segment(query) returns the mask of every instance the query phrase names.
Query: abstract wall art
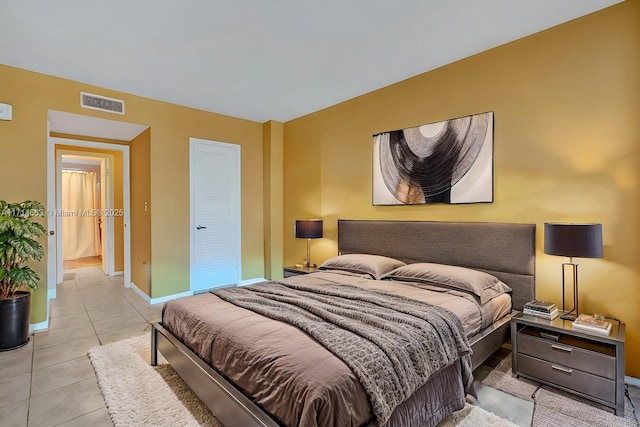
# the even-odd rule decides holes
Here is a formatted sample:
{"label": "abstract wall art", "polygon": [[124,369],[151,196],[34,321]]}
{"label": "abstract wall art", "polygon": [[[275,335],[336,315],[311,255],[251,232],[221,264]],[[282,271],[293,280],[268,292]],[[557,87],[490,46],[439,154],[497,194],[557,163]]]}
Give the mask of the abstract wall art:
{"label": "abstract wall art", "polygon": [[493,201],[493,111],[477,114],[409,128],[381,133],[374,135],[373,175],[373,205],[431,204],[436,203],[454,204],[473,203],[485,203]]}

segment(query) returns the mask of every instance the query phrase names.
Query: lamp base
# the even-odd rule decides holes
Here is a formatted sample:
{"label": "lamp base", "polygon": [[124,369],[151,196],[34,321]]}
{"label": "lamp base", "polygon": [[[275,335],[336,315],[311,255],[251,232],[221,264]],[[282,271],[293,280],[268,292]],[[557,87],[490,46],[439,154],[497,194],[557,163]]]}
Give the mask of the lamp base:
{"label": "lamp base", "polygon": [[566,320],[574,321],[578,318],[577,313],[574,313],[574,309],[560,316],[561,319]]}

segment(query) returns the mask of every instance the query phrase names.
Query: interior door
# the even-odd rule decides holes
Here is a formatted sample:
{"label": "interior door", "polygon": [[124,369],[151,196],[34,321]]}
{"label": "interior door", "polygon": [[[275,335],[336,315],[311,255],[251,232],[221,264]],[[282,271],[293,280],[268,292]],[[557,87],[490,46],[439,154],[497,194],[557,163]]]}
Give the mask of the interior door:
{"label": "interior door", "polygon": [[239,284],[240,279],[241,263],[240,238],[240,146],[236,145],[190,138],[191,252],[191,291],[195,293],[202,292],[213,288]]}

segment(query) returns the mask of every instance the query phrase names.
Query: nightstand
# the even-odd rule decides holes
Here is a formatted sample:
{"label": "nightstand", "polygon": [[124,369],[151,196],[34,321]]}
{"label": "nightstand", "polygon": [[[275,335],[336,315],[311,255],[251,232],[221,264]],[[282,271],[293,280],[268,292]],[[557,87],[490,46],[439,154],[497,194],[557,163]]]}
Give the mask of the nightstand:
{"label": "nightstand", "polygon": [[587,333],[572,329],[572,322],[558,318],[550,321],[530,315],[520,313],[512,317],[511,324],[512,359],[512,371],[514,377],[523,377],[555,387],[613,409],[614,413],[619,416],[624,416],[624,362],[625,324],[612,320],[612,330],[610,336],[604,336]]}
{"label": "nightstand", "polygon": [[283,268],[283,274],[285,278],[298,275],[302,275],[312,273],[318,271],[317,267],[303,267],[289,266]]}

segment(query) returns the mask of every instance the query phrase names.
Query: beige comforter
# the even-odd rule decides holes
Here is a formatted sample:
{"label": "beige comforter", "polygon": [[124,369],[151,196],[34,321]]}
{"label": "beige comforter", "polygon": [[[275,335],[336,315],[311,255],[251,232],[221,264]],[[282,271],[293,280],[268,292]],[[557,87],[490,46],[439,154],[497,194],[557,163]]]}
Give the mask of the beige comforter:
{"label": "beige comforter", "polygon": [[[206,362],[226,376],[283,424],[293,426],[357,426],[375,423],[367,395],[351,368],[306,334],[293,326],[266,318],[251,311],[237,307],[220,299],[212,294],[202,294],[166,303],[163,315],[163,324]],[[478,328],[483,319],[496,316],[488,314],[474,302],[474,298],[449,291],[435,291],[404,283],[375,281],[327,272],[289,278],[284,280],[305,283],[329,282],[350,284],[365,288],[373,288],[444,306],[457,314],[463,312],[462,320],[468,335]],[[451,395],[436,396],[439,403],[426,414],[418,414],[424,425],[433,425],[453,410],[458,409],[464,404],[464,389],[455,383],[460,377],[448,373],[438,391],[442,393],[443,388],[452,390]],[[420,389],[421,399],[434,392]],[[415,408],[409,407],[409,413],[415,412]],[[463,318],[476,318],[466,322]],[[451,369],[460,371],[457,365]],[[399,414],[406,418],[407,414]]]}

